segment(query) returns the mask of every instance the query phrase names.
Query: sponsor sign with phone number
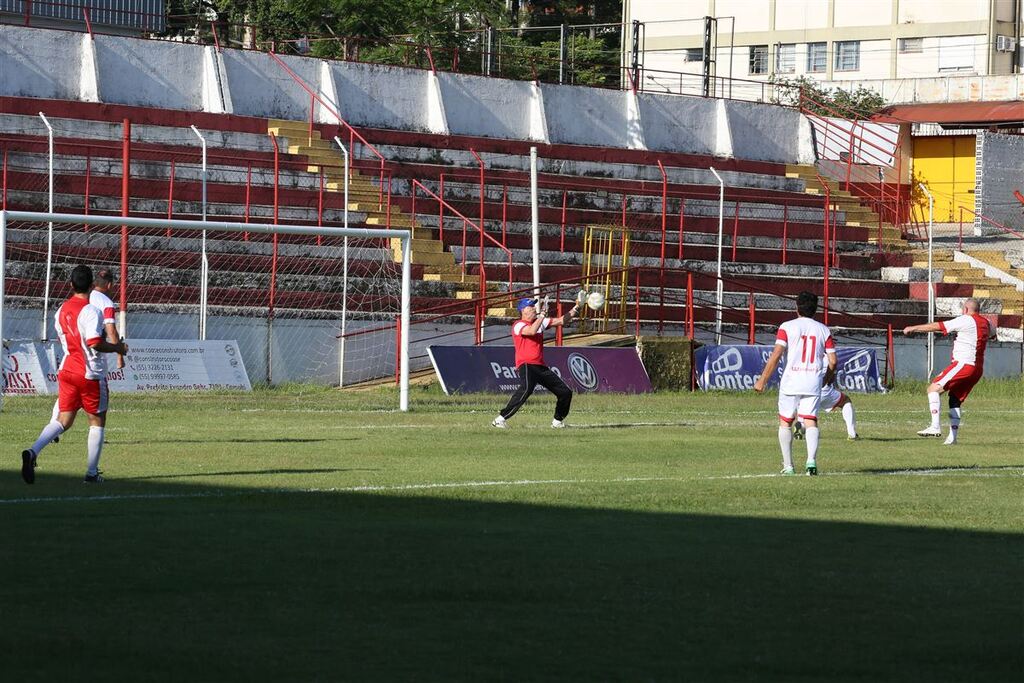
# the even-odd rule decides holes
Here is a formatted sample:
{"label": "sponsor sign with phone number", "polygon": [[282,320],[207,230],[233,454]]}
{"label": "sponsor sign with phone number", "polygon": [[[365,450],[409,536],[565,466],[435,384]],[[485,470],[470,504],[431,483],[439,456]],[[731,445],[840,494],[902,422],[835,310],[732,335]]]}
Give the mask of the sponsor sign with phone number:
{"label": "sponsor sign with phone number", "polygon": [[[116,368],[116,355],[107,356],[109,389],[113,392],[159,391],[171,389],[190,390],[232,389],[252,390],[236,340],[139,340],[128,341],[130,352],[122,369]],[[11,340],[3,344],[3,394],[9,395],[57,394],[57,374],[63,350],[57,341],[44,342]]]}
{"label": "sponsor sign with phone number", "polygon": [[[752,390],[774,348],[768,345],[706,345],[695,350],[695,363],[698,374],[698,386],[704,390],[730,390],[739,391]],[[842,392],[884,392],[885,388],[880,380],[875,347],[839,347],[837,351],[837,374],[836,385]],[[784,367],[784,362],[780,362],[777,372],[769,379],[768,387],[778,387]]]}

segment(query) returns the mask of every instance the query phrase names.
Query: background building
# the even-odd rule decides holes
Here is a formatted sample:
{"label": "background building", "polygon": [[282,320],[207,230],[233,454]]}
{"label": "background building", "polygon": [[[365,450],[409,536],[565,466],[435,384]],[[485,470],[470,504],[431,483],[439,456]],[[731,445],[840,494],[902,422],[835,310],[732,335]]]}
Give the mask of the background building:
{"label": "background building", "polygon": [[[760,80],[806,76],[825,81],[914,78],[963,74],[1000,75],[1021,73],[1022,0],[673,0],[623,0],[624,23],[641,22],[639,53],[644,70],[702,74],[705,43],[705,17],[712,17],[710,68],[716,76]],[[624,44],[627,64],[635,41],[628,29]]]}

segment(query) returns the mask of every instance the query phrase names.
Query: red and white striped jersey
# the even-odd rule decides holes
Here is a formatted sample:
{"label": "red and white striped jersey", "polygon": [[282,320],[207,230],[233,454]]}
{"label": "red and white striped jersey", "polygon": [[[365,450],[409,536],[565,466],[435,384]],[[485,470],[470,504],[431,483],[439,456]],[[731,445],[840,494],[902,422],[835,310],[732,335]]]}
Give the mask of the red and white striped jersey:
{"label": "red and white striped jersey", "polygon": [[102,339],[102,313],[85,298],[72,296],[56,312],[56,328],[64,353],[59,370],[60,373],[69,373],[89,379],[99,379],[105,376],[106,366],[103,356],[93,349]]}
{"label": "red and white striped jersey", "polygon": [[112,300],[106,294],[94,289],[90,292],[89,303],[101,311],[103,324],[116,324],[115,312],[116,308]]}
{"label": "red and white striped jersey", "polygon": [[956,332],[952,350],[952,360],[958,362],[979,367],[983,366],[985,349],[990,332],[989,321],[979,314],[965,314],[951,320],[939,323],[941,332],[945,335]]}
{"label": "red and white striped jersey", "polygon": [[787,352],[783,375],[780,384],[780,392],[789,395],[818,395],[821,391],[823,378],[827,368],[825,361],[826,353],[835,353],[835,345],[829,329],[824,325],[812,318],[800,317],[785,322],[780,326],[775,343],[786,348]]}

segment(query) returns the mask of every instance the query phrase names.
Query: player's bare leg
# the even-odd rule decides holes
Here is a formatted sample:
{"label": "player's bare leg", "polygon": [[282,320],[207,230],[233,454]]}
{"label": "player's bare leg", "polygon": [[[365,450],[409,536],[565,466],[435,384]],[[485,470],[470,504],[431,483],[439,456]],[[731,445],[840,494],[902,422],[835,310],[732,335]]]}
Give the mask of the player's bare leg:
{"label": "player's bare leg", "polygon": [[791,429],[792,420],[786,420],[780,416],[778,432],[778,437],[783,459],[783,467],[781,474],[786,475],[790,475],[794,474],[794,470],[792,458],[792,451],[793,433]]}
{"label": "player's bare leg", "polygon": [[30,485],[35,482],[35,470],[39,453],[49,444],[66,431],[73,425],[76,412],[59,412],[56,418],[50,421],[42,430],[38,438],[30,448],[22,451],[22,467],[21,472],[23,480]]}
{"label": "player's bare leg", "polygon": [[97,483],[102,482],[103,478],[98,468],[104,440],[105,412],[97,414],[86,414],[90,425],[87,441],[87,471],[84,479],[85,483]]}
{"label": "player's bare leg", "polygon": [[819,437],[820,432],[815,418],[806,417],[802,418],[805,429],[805,439],[807,450],[806,475],[817,475],[816,454],[818,449]]}
{"label": "player's bare leg", "polygon": [[944,391],[943,387],[937,383],[931,383],[927,389],[927,394],[931,418],[931,422],[930,426],[917,432],[918,435],[924,437],[941,437],[940,411],[941,409],[941,395]]}

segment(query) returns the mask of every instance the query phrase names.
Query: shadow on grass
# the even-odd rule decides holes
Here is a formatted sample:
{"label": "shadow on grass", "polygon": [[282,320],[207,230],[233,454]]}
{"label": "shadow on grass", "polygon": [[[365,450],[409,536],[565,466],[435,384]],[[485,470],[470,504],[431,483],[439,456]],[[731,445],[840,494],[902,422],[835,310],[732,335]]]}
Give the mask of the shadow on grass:
{"label": "shadow on grass", "polygon": [[983,466],[975,465],[960,465],[940,466],[897,468],[866,468],[854,470],[863,473],[872,474],[895,475],[902,474],[956,472],[958,471],[971,472],[977,471],[981,472],[986,471],[1016,470],[1020,470],[1024,465],[1020,464],[1008,464],[1006,465],[987,465]]}
{"label": "shadow on grass", "polygon": [[7,680],[401,680],[1002,681],[1017,680],[1022,668],[1022,539],[1021,535],[860,524],[648,512],[344,492],[316,494],[121,480],[90,488],[74,478],[42,474],[34,487],[21,485],[15,472],[5,472],[0,489],[0,532],[4,541],[1,641]]}
{"label": "shadow on grass", "polygon": [[196,472],[176,474],[151,475],[145,476],[119,478],[118,481],[135,481],[213,477],[242,476],[271,475],[298,475],[348,472],[367,472],[380,471],[375,468],[271,468],[273,469],[209,472]]}
{"label": "shadow on grass", "polygon": [[[224,443],[251,444],[269,444],[292,443],[298,444],[321,443],[328,441],[328,439],[318,438],[280,438],[236,438],[218,439],[214,438],[204,439],[182,439],[176,438],[136,440],[130,441],[115,439],[106,439],[104,443],[115,443],[119,445],[145,445],[157,443],[192,444],[201,444],[206,445]],[[331,439],[329,441],[351,441],[358,440],[354,437]]]}

